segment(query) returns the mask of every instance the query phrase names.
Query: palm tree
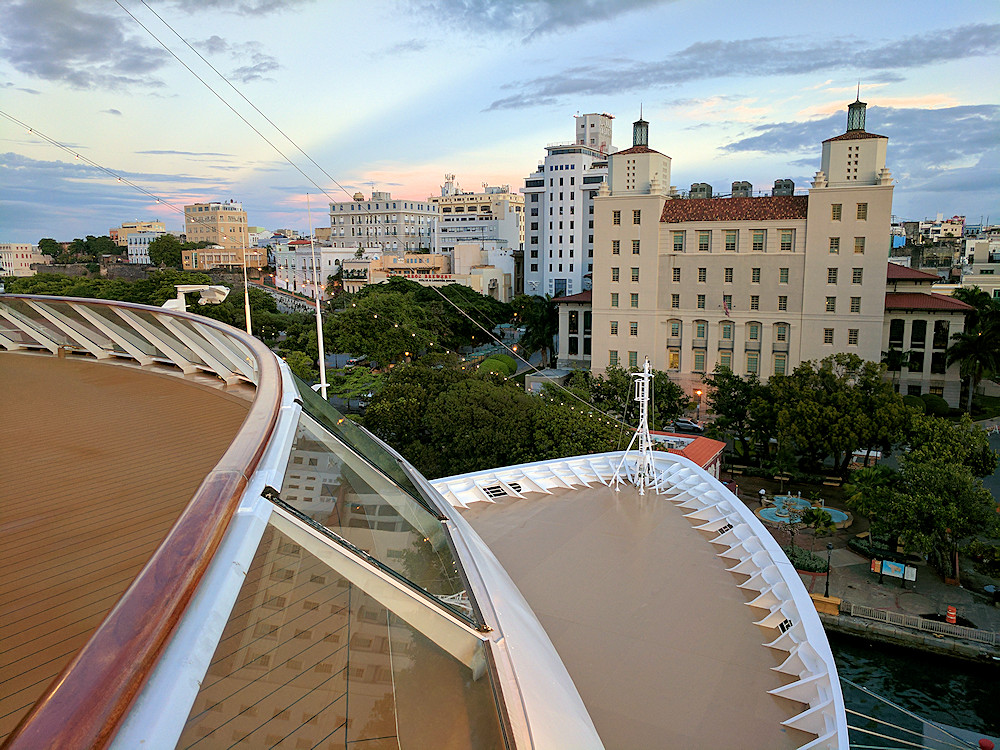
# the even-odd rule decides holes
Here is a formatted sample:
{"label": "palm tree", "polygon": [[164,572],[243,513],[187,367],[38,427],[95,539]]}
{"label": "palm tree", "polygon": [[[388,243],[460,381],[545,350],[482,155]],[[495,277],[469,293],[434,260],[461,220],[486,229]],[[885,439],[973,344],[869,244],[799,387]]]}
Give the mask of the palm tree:
{"label": "palm tree", "polygon": [[947,352],[948,365],[959,362],[962,378],[968,380],[967,410],[971,415],[973,395],[984,377],[991,377],[1000,370],[1000,310],[989,309],[982,313],[978,313],[976,324],[965,331],[953,335],[954,342]]}
{"label": "palm tree", "polygon": [[557,305],[550,296],[520,295],[512,301],[519,323],[525,327],[525,332],[521,338],[519,344],[526,355],[539,351],[543,353],[543,367],[548,365],[552,354],[555,350],[554,339],[558,332],[559,324],[558,309]]}
{"label": "palm tree", "polygon": [[892,382],[894,389],[898,390],[900,373],[902,368],[910,366],[912,359],[912,350],[904,350],[895,348],[891,348],[881,353],[881,362],[885,364],[887,369],[892,375]]}

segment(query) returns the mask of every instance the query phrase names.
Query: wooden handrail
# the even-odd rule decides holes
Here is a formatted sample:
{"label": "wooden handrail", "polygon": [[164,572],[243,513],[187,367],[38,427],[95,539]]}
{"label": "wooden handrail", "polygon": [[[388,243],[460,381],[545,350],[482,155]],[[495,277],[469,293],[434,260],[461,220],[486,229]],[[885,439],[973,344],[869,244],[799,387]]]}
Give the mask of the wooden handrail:
{"label": "wooden handrail", "polygon": [[256,394],[246,418],[223,457],[206,477],[162,543],[83,648],[40,697],[3,744],[3,750],[36,750],[40,748],[104,748],[109,744],[147,680],[196,591],[236,511],[246,485],[262,457],[277,422],[282,393],[281,371],[276,358],[260,341],[239,330],[204,317],[134,304],[72,298],[19,295],[15,298],[124,307],[194,320],[242,342],[256,358],[259,372]]}

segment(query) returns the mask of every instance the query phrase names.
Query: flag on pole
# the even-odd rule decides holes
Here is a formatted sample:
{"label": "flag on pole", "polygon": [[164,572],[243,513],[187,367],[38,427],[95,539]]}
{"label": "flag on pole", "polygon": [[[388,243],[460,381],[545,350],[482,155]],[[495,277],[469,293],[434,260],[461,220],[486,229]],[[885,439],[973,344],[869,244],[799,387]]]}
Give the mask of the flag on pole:
{"label": "flag on pole", "polygon": [[724,312],[726,317],[730,317],[730,309],[727,303],[726,299],[726,295],[723,295],[722,304]]}

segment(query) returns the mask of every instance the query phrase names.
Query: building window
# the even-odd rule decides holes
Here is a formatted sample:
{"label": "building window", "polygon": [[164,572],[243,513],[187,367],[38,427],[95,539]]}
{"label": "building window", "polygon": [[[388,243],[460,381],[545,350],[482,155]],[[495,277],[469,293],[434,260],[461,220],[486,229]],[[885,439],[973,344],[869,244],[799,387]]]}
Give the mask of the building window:
{"label": "building window", "polygon": [[619,356],[617,350],[609,350],[609,367],[616,367],[619,363]]}
{"label": "building window", "polygon": [[944,390],[943,386],[929,386],[928,392],[933,395],[942,396],[944,395]]}
{"label": "building window", "polygon": [[631,350],[628,354],[628,360],[630,368],[637,368],[638,364],[637,363],[637,352]]}
{"label": "building window", "polygon": [[538,270],[538,264],[536,263],[532,263],[531,266],[531,272],[537,272]]}
{"label": "building window", "polygon": [[673,268],[672,271],[672,278],[673,282],[681,282],[681,268]]}
{"label": "building window", "polygon": [[670,326],[670,335],[675,338],[680,336],[680,327],[681,325],[679,321],[671,321]]}
{"label": "building window", "polygon": [[738,245],[738,232],[735,230],[726,230],[725,235],[725,248],[726,252],[736,252]]}
{"label": "building window", "polygon": [[832,313],[836,312],[836,296],[827,296],[825,304],[825,312]]}
{"label": "building window", "polygon": [[710,252],[710,245],[711,231],[699,231],[698,236],[698,248],[700,252]]}
{"label": "building window", "polygon": [[780,323],[775,325],[775,340],[779,342],[786,342],[788,337],[788,324]]}
{"label": "building window", "polygon": [[620,240],[612,240],[612,255],[620,255]]}
{"label": "building window", "polygon": [[732,295],[726,294],[723,297],[723,305],[725,310],[732,310]]}
{"label": "building window", "polygon": [[639,282],[639,267],[631,267],[631,282]]}
{"label": "building window", "polygon": [[787,354],[783,353],[774,353],[774,375],[785,375],[787,367]]}
{"label": "building window", "polygon": [[861,313],[861,297],[850,297],[850,313]]}
{"label": "building window", "polygon": [[751,273],[751,283],[760,283],[761,277],[761,270],[758,266],[757,268],[752,268]]}
{"label": "building window", "polygon": [[701,373],[705,372],[706,355],[704,351],[699,350],[694,352],[694,356],[693,371]]}
{"label": "building window", "polygon": [[759,295],[751,295],[750,302],[750,310],[759,310]]}
{"label": "building window", "polygon": [[680,354],[678,350],[673,349],[668,351],[668,370],[680,370]]}
{"label": "building window", "polygon": [[700,293],[697,297],[697,309],[706,309],[706,295]]}
{"label": "building window", "polygon": [[838,284],[838,268],[828,268],[828,277],[827,284]]}
{"label": "building window", "polygon": [[748,326],[748,339],[751,341],[760,341],[760,323],[749,323]]}
{"label": "building window", "polygon": [[907,386],[907,395],[916,396],[921,396],[921,385],[917,384],[912,384]]}
{"label": "building window", "polygon": [[834,344],[834,328],[823,328],[823,344]]}
{"label": "building window", "polygon": [[910,348],[925,349],[927,333],[927,320],[914,320],[911,325],[911,335]]}
{"label": "building window", "polygon": [[618,293],[611,293],[611,307],[617,307],[619,306]]}
{"label": "building window", "polygon": [[781,230],[780,235],[780,248],[781,252],[790,252],[793,250],[794,240],[794,230]]}
{"label": "building window", "polygon": [[639,210],[633,210],[633,224],[638,225],[642,222],[640,222],[641,211]]}
{"label": "building window", "polygon": [[732,352],[727,350],[720,352],[719,357],[719,365],[728,369],[731,369],[732,363]]}
{"label": "building window", "polygon": [[672,232],[672,244],[674,252],[684,252],[684,241],[685,233],[682,231]]}
{"label": "building window", "polygon": [[707,268],[703,267],[698,268],[698,283],[706,283],[707,279]]}
{"label": "building window", "polygon": [[630,293],[630,306],[633,308],[639,308],[639,293]]}
{"label": "building window", "polygon": [[909,357],[907,368],[909,372],[923,372],[924,368],[924,352],[915,352],[911,351]]}
{"label": "building window", "polygon": [[640,240],[636,239],[632,241],[632,255],[636,255],[640,254]]}
{"label": "building window", "polygon": [[733,268],[724,268],[724,283],[733,283]]}
{"label": "building window", "polygon": [[610,335],[614,336],[618,335],[618,321],[610,321]]}
{"label": "building window", "polygon": [[842,217],[842,204],[837,203],[831,205],[831,221],[841,221]]}
{"label": "building window", "polygon": [[904,339],[905,320],[901,319],[893,319],[890,321],[889,334],[889,344],[890,348],[902,348]]}
{"label": "building window", "polygon": [[865,251],[865,247],[866,237],[855,237],[854,244],[854,252],[857,254],[863,254]]}
{"label": "building window", "polygon": [[611,282],[618,282],[620,275],[620,269],[617,267],[612,267],[611,272]]}
{"label": "building window", "polygon": [[671,294],[671,309],[680,309],[680,294]]}
{"label": "building window", "polygon": [[945,320],[937,320],[934,324],[932,345],[934,349],[946,349],[948,346],[950,323]]}
{"label": "building window", "polygon": [[732,340],[733,336],[733,332],[734,328],[732,323],[727,322],[722,324],[721,329],[721,338],[724,340]]}
{"label": "building window", "polygon": [[787,284],[789,279],[789,268],[779,268],[779,283],[783,284]]}
{"label": "building window", "polygon": [[863,284],[863,268],[852,268],[852,284]]}
{"label": "building window", "polygon": [[946,351],[937,351],[932,352],[931,361],[931,374],[945,374],[947,365]]}
{"label": "building window", "polygon": [[746,353],[746,370],[747,374],[757,374],[759,371],[759,352],[753,351]]}
{"label": "building window", "polygon": [[857,212],[856,216],[858,220],[866,220],[868,213],[868,203],[857,203]]}
{"label": "building window", "polygon": [[629,332],[631,336],[638,336],[638,321],[631,321],[629,324]]}
{"label": "building window", "polygon": [[840,237],[829,237],[829,252],[832,254],[839,254],[840,250]]}
{"label": "building window", "polygon": [[765,248],[766,232],[765,230],[754,230],[752,233],[752,252],[764,252]]}
{"label": "building window", "polygon": [[788,300],[787,296],[782,295],[778,297],[778,302],[777,307],[779,311],[787,311],[787,300]]}
{"label": "building window", "polygon": [[703,339],[707,337],[707,322],[703,321],[697,321],[695,324],[695,338]]}
{"label": "building window", "polygon": [[621,225],[621,211],[616,209],[613,213],[613,225]]}
{"label": "building window", "polygon": [[569,336],[568,339],[568,356],[577,356],[579,352],[579,338],[576,336]]}

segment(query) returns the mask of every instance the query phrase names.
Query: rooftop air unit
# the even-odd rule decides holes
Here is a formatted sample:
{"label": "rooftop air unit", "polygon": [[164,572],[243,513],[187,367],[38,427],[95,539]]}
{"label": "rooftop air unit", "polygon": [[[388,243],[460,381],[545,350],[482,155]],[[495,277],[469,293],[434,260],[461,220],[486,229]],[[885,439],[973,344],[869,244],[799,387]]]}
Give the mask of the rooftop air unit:
{"label": "rooftop air unit", "polygon": [[747,181],[736,181],[732,183],[732,197],[747,198],[752,196],[752,184]]}
{"label": "rooftop air unit", "polygon": [[690,198],[708,199],[712,197],[712,186],[707,183],[693,183],[690,188]]}
{"label": "rooftop air unit", "polygon": [[774,186],[772,194],[774,196],[790,196],[794,195],[794,182],[790,179],[780,179],[774,181]]}

